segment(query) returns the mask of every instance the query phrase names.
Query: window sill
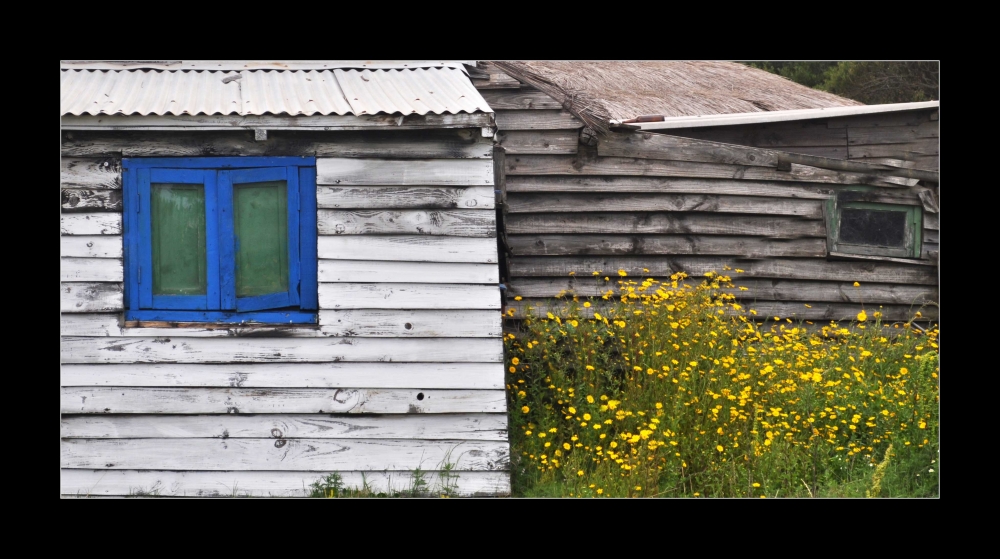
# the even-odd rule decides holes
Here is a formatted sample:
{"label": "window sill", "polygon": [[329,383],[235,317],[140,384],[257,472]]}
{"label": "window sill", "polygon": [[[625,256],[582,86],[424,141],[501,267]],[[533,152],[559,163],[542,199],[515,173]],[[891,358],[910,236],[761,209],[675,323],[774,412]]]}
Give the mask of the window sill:
{"label": "window sill", "polygon": [[127,310],[124,317],[126,326],[132,323],[156,323],[159,328],[166,324],[190,324],[194,327],[204,327],[214,324],[221,328],[265,326],[304,325],[314,325],[318,323],[317,313],[313,311],[288,310],[284,311],[262,311],[238,313],[232,312],[206,311],[134,310]]}
{"label": "window sill", "polygon": [[828,252],[828,260],[847,260],[874,261],[889,262],[916,265],[931,266],[937,266],[936,262],[929,259],[923,258],[918,259],[869,255],[864,255],[836,252]]}

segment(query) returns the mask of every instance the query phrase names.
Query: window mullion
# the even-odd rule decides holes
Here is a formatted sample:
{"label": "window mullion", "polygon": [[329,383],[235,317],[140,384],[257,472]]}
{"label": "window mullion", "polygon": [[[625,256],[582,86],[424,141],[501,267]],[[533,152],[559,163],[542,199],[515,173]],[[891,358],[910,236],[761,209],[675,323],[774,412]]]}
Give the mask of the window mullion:
{"label": "window mullion", "polygon": [[218,272],[220,300],[220,309],[236,311],[235,251],[235,240],[233,214],[233,188],[229,171],[222,170],[217,173],[218,207],[218,257],[219,267]]}
{"label": "window mullion", "polygon": [[217,172],[213,170],[205,170],[204,175],[204,180],[206,215],[206,247],[207,269],[207,309],[220,309],[220,263],[219,250],[220,246],[218,201]]}

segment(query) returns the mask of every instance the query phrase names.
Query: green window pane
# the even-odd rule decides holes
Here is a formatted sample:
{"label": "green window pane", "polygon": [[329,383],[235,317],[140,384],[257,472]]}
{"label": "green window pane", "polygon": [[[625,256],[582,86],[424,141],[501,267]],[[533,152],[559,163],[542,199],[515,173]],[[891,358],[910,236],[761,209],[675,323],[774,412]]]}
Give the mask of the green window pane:
{"label": "green window pane", "polygon": [[266,182],[234,185],[234,223],[236,238],[236,297],[254,296],[287,291],[288,287],[287,186],[285,181]]}
{"label": "green window pane", "polygon": [[192,184],[153,183],[151,187],[151,233],[153,277],[152,290],[154,295],[204,295],[207,289],[206,226],[205,193],[202,185]]}

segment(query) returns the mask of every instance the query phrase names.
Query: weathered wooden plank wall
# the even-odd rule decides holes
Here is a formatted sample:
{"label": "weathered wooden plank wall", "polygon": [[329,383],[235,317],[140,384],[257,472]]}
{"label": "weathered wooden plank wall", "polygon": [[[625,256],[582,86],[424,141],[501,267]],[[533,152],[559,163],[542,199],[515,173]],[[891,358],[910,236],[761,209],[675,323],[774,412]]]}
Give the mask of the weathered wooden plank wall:
{"label": "weathered wooden plank wall", "polygon": [[[61,242],[62,494],[104,496],[152,494],[175,496],[306,495],[310,483],[336,470],[348,485],[360,485],[363,477],[374,489],[407,489],[416,467],[428,472],[428,481],[461,495],[504,495],[510,490],[491,142],[478,128],[434,131],[309,132],[273,131],[260,143],[248,131],[202,132],[72,131],[63,133]],[[120,318],[123,307],[121,157],[226,156],[236,155],[310,155],[318,157],[319,324],[312,326],[125,325]],[[561,131],[535,143],[559,146],[570,144]],[[445,464],[453,464],[453,474],[437,475]]]}
{"label": "weathered wooden plank wall", "polygon": [[[622,141],[579,141],[582,123],[566,113],[561,104],[536,89],[521,85],[492,69],[481,91],[496,112],[497,142],[506,148],[507,240],[512,252],[509,305],[521,313],[529,306],[557,308],[553,297],[575,294],[592,297],[617,286],[617,271],[624,268],[630,276],[665,277],[676,271],[700,274],[728,266],[744,270],[733,279],[749,289],[735,294],[762,314],[788,316],[809,320],[847,319],[855,315],[862,305],[882,305],[888,319],[906,319],[926,302],[937,300],[938,217],[921,199],[926,188],[914,180],[793,165],[790,171],[777,171],[771,153],[778,151],[937,170],[938,123],[935,110],[754,125],[664,130],[672,139],[667,159],[635,142],[623,149]],[[863,189],[870,201],[924,206],[924,262],[908,264],[870,261],[829,261],[822,203],[845,189]],[[683,137],[764,149],[719,149],[708,151]],[[921,309],[924,316],[936,316],[934,307]],[[931,199],[936,200],[936,187],[929,189]]]}
{"label": "weathered wooden plank wall", "polygon": [[668,129],[661,132],[674,136],[701,139],[747,146],[771,148],[782,151],[842,159],[878,162],[885,158],[911,162],[916,169],[939,170],[939,122],[936,108],[877,115],[844,116],[825,119],[713,127]]}

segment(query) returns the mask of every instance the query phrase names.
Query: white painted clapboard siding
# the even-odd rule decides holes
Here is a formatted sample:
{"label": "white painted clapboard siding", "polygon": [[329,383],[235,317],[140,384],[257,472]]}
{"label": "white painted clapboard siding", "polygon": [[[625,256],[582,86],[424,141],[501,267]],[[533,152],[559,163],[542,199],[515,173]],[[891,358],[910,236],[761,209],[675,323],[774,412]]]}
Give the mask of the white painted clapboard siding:
{"label": "white painted clapboard siding", "polygon": [[101,298],[99,303],[88,299],[81,307],[70,308],[80,299],[68,299],[69,294],[62,293],[61,336],[168,337],[179,336],[188,337],[358,337],[465,338],[500,337],[502,333],[502,318],[496,310],[414,310],[380,309],[319,310],[319,327],[307,326],[230,325],[226,327],[120,327],[119,322],[120,314],[90,314],[98,311],[122,309],[121,284],[104,283],[82,284],[66,283],[63,288],[91,284],[101,290],[117,290],[117,297]]}
{"label": "white painted clapboard siding", "polygon": [[486,263],[497,264],[497,242],[495,238],[483,238],[401,235],[389,235],[385,236],[318,236],[318,254],[321,259],[365,260],[376,258],[385,261],[453,262]]}
{"label": "white painted clapboard siding", "polygon": [[124,278],[122,258],[86,258],[64,257],[60,259],[61,269],[61,281],[76,282],[122,282]]}
{"label": "white painted clapboard siding", "polygon": [[122,235],[122,213],[96,212],[94,213],[73,213],[61,215],[61,235]]}
{"label": "white painted clapboard siding", "polygon": [[61,296],[60,304],[62,313],[100,312],[119,311],[123,309],[123,288],[121,283],[97,282],[80,282],[76,283],[62,283],[60,288]]}
{"label": "white painted clapboard siding", "polygon": [[509,467],[508,446],[506,442],[453,440],[443,441],[379,439],[367,440],[285,439],[64,439],[61,445],[61,460],[63,468],[218,470],[304,470],[323,471],[346,470],[402,470],[427,469],[450,462],[456,470],[484,470],[505,469]]}
{"label": "white painted clapboard siding", "polygon": [[134,387],[62,387],[61,392],[61,413],[192,414],[259,413],[303,413],[307,414],[374,413],[414,414],[419,413],[502,413],[505,409],[505,391],[499,390],[374,389],[278,388],[156,388]]}
{"label": "white painted clapboard siding", "polygon": [[504,371],[502,362],[488,363],[272,363],[238,364],[62,364],[61,369],[61,386],[198,387],[289,388],[350,388],[362,385],[369,388],[483,389],[502,389],[504,385]]}
{"label": "white painted clapboard siding", "polygon": [[[444,283],[497,284],[499,278],[498,267],[495,263],[491,264],[440,262],[416,262],[356,260],[319,260],[318,276],[319,282],[361,282]],[[366,256],[370,258],[382,255],[377,252]]]}
{"label": "white painted clapboard siding", "polygon": [[493,186],[449,187],[445,188],[424,186],[404,187],[371,186],[357,187],[333,187],[319,186],[317,190],[317,204],[320,209],[367,209],[454,208],[488,210],[495,208],[495,195]]}
{"label": "white painted clapboard siding", "polygon": [[356,185],[398,185],[402,186],[417,185],[457,185],[470,186],[493,185],[493,163],[491,159],[440,159],[416,161],[411,160],[330,158],[317,158],[317,185],[351,186]]}
{"label": "white painted clapboard siding", "polygon": [[64,415],[61,422],[61,438],[295,438],[351,439],[364,438],[429,439],[506,440],[507,419],[505,413],[464,413],[466,414],[389,415],[382,417],[355,415],[333,417],[326,415],[233,414],[198,416],[179,416],[161,417],[145,415]]}
{"label": "white painted clapboard siding", "polygon": [[495,338],[466,339],[442,338],[412,339],[344,338],[113,338],[64,337],[60,346],[61,363],[154,363],[159,362],[194,363],[303,362],[334,362],[349,361],[372,362],[501,362],[503,354],[502,340]]}
{"label": "white painted clapboard siding", "polygon": [[387,284],[375,283],[358,284],[352,283],[321,283],[318,292],[319,308],[324,309],[500,309],[500,295],[498,287],[493,285],[440,284],[391,283]]}
{"label": "white painted clapboard siding", "polygon": [[123,258],[123,239],[121,235],[73,235],[61,237],[61,256],[66,257],[111,258]]}
{"label": "white painted clapboard siding", "polygon": [[[129,496],[144,491],[155,491],[159,496],[176,497],[306,497],[310,495],[310,485],[323,477],[323,473],[296,471],[215,471],[109,470],[63,469],[61,473],[61,494],[68,496],[94,497],[101,496]],[[425,481],[429,481],[431,494],[443,490],[440,484],[444,483],[460,496],[507,495],[510,491],[510,474],[502,471],[474,471],[450,472],[446,479],[441,479],[439,472],[425,468],[432,465],[424,464]],[[414,482],[411,471],[377,471],[373,472],[339,471],[345,488],[360,488],[364,485],[377,492],[402,491],[412,489]]]}
{"label": "white painted clapboard siding", "polygon": [[318,210],[318,232],[322,235],[348,235],[403,234],[475,237],[496,237],[495,211],[478,210]]}
{"label": "white painted clapboard siding", "polygon": [[[502,337],[502,318],[499,312],[492,310],[487,311],[471,310],[436,310],[357,309],[353,310],[319,310],[319,321],[323,334],[333,336],[388,337]],[[322,284],[321,289],[332,284]]]}

